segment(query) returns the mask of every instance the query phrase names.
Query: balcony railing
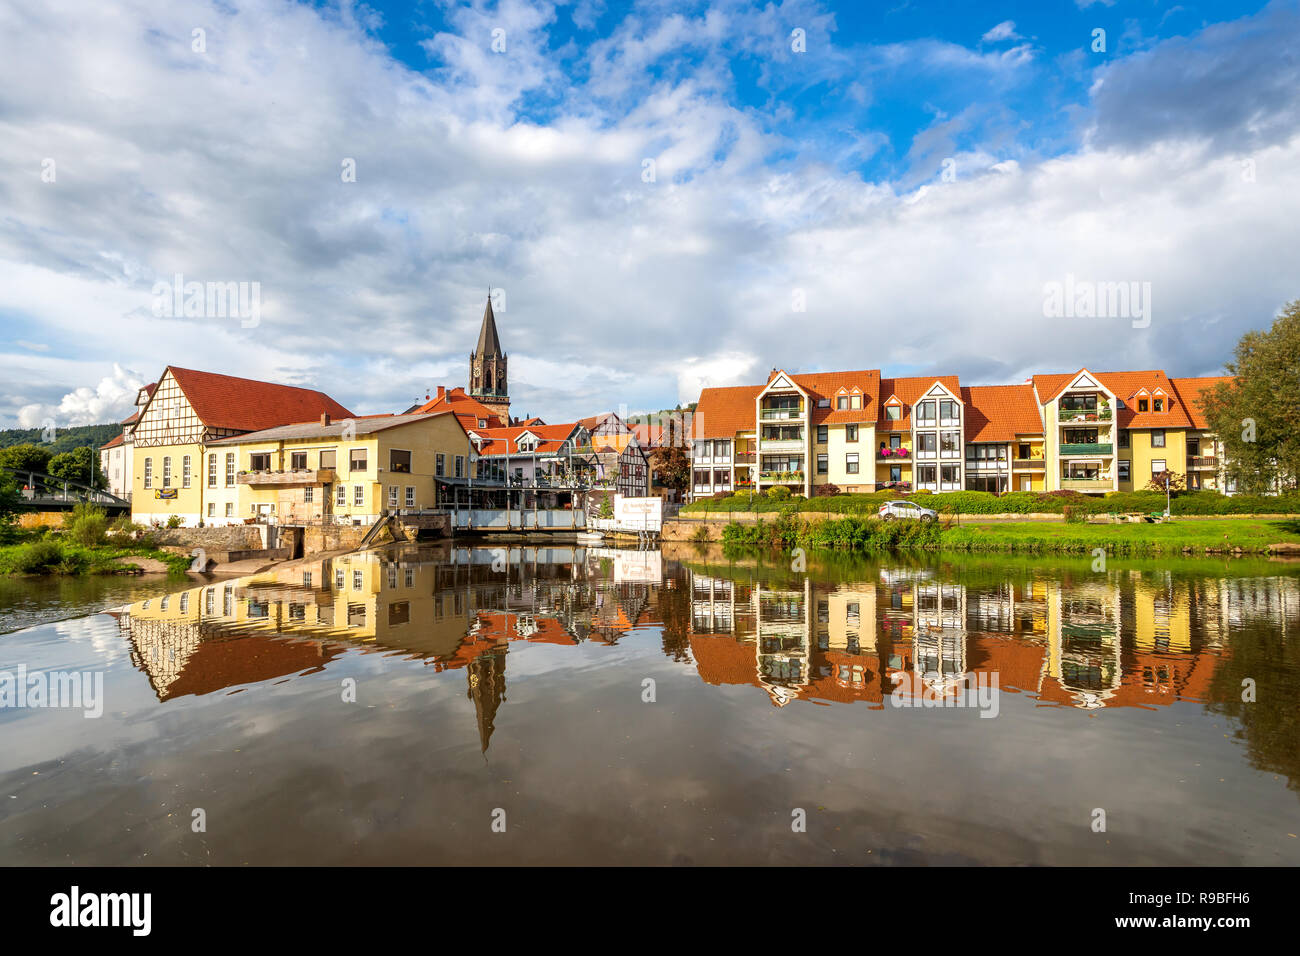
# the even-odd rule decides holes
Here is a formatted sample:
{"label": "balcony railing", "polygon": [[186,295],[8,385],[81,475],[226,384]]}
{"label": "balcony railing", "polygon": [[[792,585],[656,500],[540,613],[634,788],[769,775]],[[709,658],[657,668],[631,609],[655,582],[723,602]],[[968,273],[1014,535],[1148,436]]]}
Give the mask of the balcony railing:
{"label": "balcony railing", "polygon": [[1107,409],[1088,410],[1080,409],[1072,410],[1062,409],[1058,411],[1058,422],[1065,423],[1084,421],[1089,422],[1111,422],[1113,414],[1111,410]]}
{"label": "balcony railing", "polygon": [[790,409],[786,408],[768,409],[760,409],[760,419],[765,421],[782,420],[797,420],[803,418],[803,413],[802,409]]}
{"label": "balcony railing", "polygon": [[912,457],[909,449],[902,447],[898,448],[886,448],[878,449],[877,453],[877,457],[882,460],[908,460]]}
{"label": "balcony railing", "polygon": [[1061,489],[1085,492],[1094,491],[1112,491],[1114,486],[1110,477],[1094,478],[1061,478]]}
{"label": "balcony railing", "polygon": [[734,456],[734,462],[737,464],[751,464],[755,463],[755,453],[739,453]]}
{"label": "balcony railing", "polygon": [[1113,455],[1113,443],[1065,443],[1060,446],[1060,455]]}
{"label": "balcony railing", "polygon": [[794,472],[762,472],[759,477],[760,481],[767,482],[790,483],[803,482],[804,476],[803,471],[796,471]]}
{"label": "balcony railing", "polygon": [[1045,459],[1041,458],[1016,458],[1013,465],[1018,468],[1041,468],[1045,466]]}
{"label": "balcony railing", "polygon": [[334,469],[304,469],[302,470],[274,471],[251,471],[239,473],[236,478],[237,483],[251,485],[311,485],[334,482],[336,478]]}
{"label": "balcony railing", "polygon": [[1187,461],[1188,468],[1208,468],[1212,469],[1217,468],[1218,461],[1217,457],[1211,456],[1188,456]]}

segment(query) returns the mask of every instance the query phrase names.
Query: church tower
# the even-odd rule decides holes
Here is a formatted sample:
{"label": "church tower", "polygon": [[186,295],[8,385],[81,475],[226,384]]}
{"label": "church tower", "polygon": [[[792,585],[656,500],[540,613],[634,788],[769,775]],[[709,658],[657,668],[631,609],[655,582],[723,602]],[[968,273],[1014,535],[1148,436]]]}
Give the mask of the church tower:
{"label": "church tower", "polygon": [[507,357],[500,345],[491,300],[489,295],[476,348],[470,357],[469,394],[497,413],[504,421],[509,422],[509,407],[507,365]]}

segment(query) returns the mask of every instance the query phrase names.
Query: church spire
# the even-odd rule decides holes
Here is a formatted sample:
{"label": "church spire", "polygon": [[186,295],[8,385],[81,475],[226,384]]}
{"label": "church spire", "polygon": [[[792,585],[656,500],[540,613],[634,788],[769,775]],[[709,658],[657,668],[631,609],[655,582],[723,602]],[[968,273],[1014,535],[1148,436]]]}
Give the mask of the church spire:
{"label": "church spire", "polygon": [[499,357],[503,356],[499,341],[491,299],[489,292],[475,354],[479,357]]}
{"label": "church spire", "polygon": [[480,332],[475,350],[470,357],[469,393],[495,413],[505,425],[509,423],[508,360],[501,346],[496,325],[490,290],[489,290]]}

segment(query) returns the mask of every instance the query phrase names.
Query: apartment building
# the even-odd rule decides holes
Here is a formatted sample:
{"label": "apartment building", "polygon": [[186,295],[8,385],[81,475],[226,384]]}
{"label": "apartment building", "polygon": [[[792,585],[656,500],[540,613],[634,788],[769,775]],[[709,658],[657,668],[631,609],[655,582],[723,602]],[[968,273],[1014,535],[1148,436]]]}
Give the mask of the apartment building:
{"label": "apartment building", "polygon": [[1221,449],[1199,409],[1201,395],[1224,378],[1171,379],[1161,370],[1036,375],[1020,385],[962,386],[957,376],[882,377],[878,370],[799,374],[773,369],[764,385],[703,389],[697,406],[692,451],[691,499],[782,486],[809,497],[825,486],[852,493],[887,489],[934,491],[981,490],[990,492],[1072,490],[1095,494],[1146,487],[1152,475],[1167,470],[1188,475],[1188,487],[1223,489]]}

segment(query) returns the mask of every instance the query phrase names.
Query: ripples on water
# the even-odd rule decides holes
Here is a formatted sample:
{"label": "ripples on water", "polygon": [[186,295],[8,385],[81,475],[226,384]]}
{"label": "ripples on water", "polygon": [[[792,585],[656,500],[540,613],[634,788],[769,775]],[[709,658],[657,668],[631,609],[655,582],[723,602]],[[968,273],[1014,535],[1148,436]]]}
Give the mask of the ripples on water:
{"label": "ripples on water", "polygon": [[[108,708],[99,721],[62,710],[0,710],[7,749],[0,761],[0,853],[11,862],[617,862],[1300,863],[1295,786],[1300,765],[1300,575],[1289,564],[1116,562],[1099,574],[1085,561],[982,560],[820,564],[801,575],[759,560],[592,549],[453,549],[441,547],[358,554],[137,599],[110,612],[0,637],[0,668],[103,670]],[[981,719],[964,687],[997,686],[996,719]],[[505,809],[513,837],[489,831],[490,813]],[[808,833],[790,833],[792,807],[808,810]],[[188,828],[194,806],[215,822],[201,835]],[[1108,833],[1089,827],[1097,807],[1107,810]]]}

